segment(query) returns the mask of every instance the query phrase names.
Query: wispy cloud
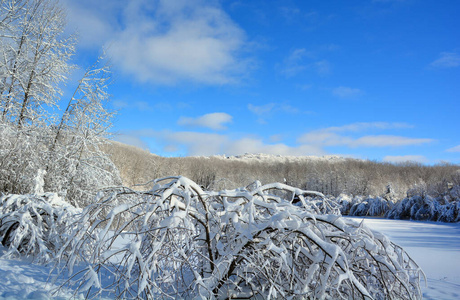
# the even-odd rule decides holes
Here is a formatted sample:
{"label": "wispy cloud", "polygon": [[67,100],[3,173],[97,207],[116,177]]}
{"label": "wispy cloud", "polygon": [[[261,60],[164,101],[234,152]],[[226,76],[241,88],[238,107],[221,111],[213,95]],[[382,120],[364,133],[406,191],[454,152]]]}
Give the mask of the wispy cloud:
{"label": "wispy cloud", "polygon": [[[281,73],[287,77],[292,77],[297,75],[307,70],[314,70],[317,74],[322,76],[330,74],[332,67],[331,63],[325,59],[318,59],[316,54],[304,48],[299,48],[291,51],[291,52],[284,60],[281,66]],[[332,47],[327,47],[320,50],[327,51],[331,51]]]}
{"label": "wispy cloud", "polygon": [[[377,147],[381,148],[392,147],[417,146],[433,142],[434,139],[406,137],[394,135],[372,135],[354,136],[362,131],[389,130],[399,130],[413,127],[404,123],[373,122],[367,123],[363,122],[334,127],[330,127],[311,131],[299,137],[296,145],[289,145],[282,142],[283,135],[272,135],[268,141],[256,136],[249,136],[235,137],[229,134],[211,133],[205,133],[190,131],[159,131],[150,129],[133,131],[125,134],[131,137],[132,144],[151,138],[165,151],[177,154],[178,148],[182,151],[181,155],[209,155],[222,154],[237,155],[247,153],[261,153],[298,156],[309,155],[323,155],[328,154],[327,147],[338,146],[350,148],[369,147]],[[200,117],[184,122],[190,125],[205,124],[217,129],[224,127],[218,122],[199,121]],[[421,157],[417,156],[393,157],[388,156],[386,160],[413,160],[422,161]]]}
{"label": "wispy cloud", "polygon": [[232,122],[232,116],[226,113],[219,112],[215,113],[206,114],[197,118],[181,117],[178,122],[179,125],[191,127],[203,127],[215,130],[223,130],[228,128],[223,125]]}
{"label": "wispy cloud", "polygon": [[413,128],[414,126],[406,123],[398,122],[394,122],[390,123],[386,122],[358,122],[341,126],[331,127],[324,129],[325,131],[340,132],[355,132],[367,130],[372,129],[381,129],[379,130],[388,129],[396,129]]}
{"label": "wispy cloud", "polygon": [[285,75],[287,77],[292,77],[298,74],[307,69],[308,65],[304,62],[304,58],[309,54],[305,48],[299,48],[301,49],[296,49],[292,50],[290,54],[284,59],[283,66],[281,70],[281,73]]}
{"label": "wispy cloud", "polygon": [[233,141],[226,149],[227,153],[233,155],[248,153],[261,153],[277,155],[296,156],[319,155],[323,155],[326,153],[321,148],[314,145],[302,145],[293,147],[282,143],[270,144],[264,143],[262,139],[248,138],[244,138],[239,140]]}
{"label": "wispy cloud", "polygon": [[153,111],[153,108],[148,102],[144,101],[135,101],[129,102],[122,100],[116,100],[114,101],[113,102],[113,106],[117,109],[136,109],[140,111]]}
{"label": "wispy cloud", "polygon": [[298,138],[298,143],[305,144],[318,145],[322,147],[333,146],[344,146],[352,148],[361,147],[396,147],[420,145],[433,142],[433,139],[425,138],[414,138],[391,135],[365,135],[360,137],[356,137],[349,135],[344,135],[344,133],[354,133],[369,130],[379,130],[396,129],[411,128],[410,125],[403,123],[396,123],[376,122],[366,123],[355,123],[337,127],[330,127],[312,131],[305,134]]}
{"label": "wispy cloud", "polygon": [[162,145],[163,151],[175,152],[179,149],[185,149],[186,155],[191,155],[196,156],[201,155],[205,156],[218,154],[239,155],[246,153],[262,153],[278,155],[304,156],[307,155],[324,155],[325,153],[322,149],[314,145],[307,145],[291,146],[281,143],[266,143],[261,138],[255,137],[244,137],[235,139],[231,138],[227,135],[214,133],[202,133],[190,131],[177,132],[148,130],[139,130],[126,134],[132,137],[131,140],[136,141],[142,138],[154,138],[158,144]]}
{"label": "wispy cloud", "polygon": [[258,116],[258,123],[265,124],[267,118],[271,117],[274,112],[280,112],[290,114],[311,113],[307,111],[302,111],[296,107],[294,107],[288,104],[268,103],[267,104],[259,105],[248,104],[248,110]]}
{"label": "wispy cloud", "polygon": [[457,52],[444,52],[440,53],[439,58],[434,61],[430,64],[431,67],[438,68],[452,68],[460,66],[460,54]]}
{"label": "wispy cloud", "polygon": [[426,163],[429,161],[428,160],[425,156],[419,155],[407,155],[403,156],[385,156],[382,161],[396,163],[411,162]]}
{"label": "wispy cloud", "polygon": [[81,0],[77,1],[71,0],[61,0],[60,2],[66,7],[68,20],[67,29],[72,32],[76,32],[79,37],[79,42],[78,47],[98,49],[109,40],[113,38],[118,29],[117,25],[117,12],[121,11],[124,5],[123,1],[117,0],[107,1]]}
{"label": "wispy cloud", "polygon": [[360,89],[356,88],[352,88],[343,86],[339,86],[339,87],[333,89],[332,91],[333,95],[342,98],[354,98],[363,95],[364,93],[365,92]]}
{"label": "wispy cloud", "polygon": [[433,142],[433,139],[423,138],[412,138],[400,136],[386,135],[372,135],[368,136],[365,136],[352,141],[347,145],[351,147],[397,147],[406,146],[419,145]]}
{"label": "wispy cloud", "polygon": [[147,150],[149,149],[148,145],[139,137],[135,135],[127,134],[118,134],[114,136],[114,140],[119,142],[137,147],[142,149]]}
{"label": "wispy cloud", "polygon": [[450,148],[445,151],[449,152],[460,152],[460,145],[457,145],[457,146]]}
{"label": "wispy cloud", "polygon": [[281,6],[278,10],[285,19],[286,21],[290,23],[301,14],[301,10],[298,8],[294,6],[283,6],[282,8]]}
{"label": "wispy cloud", "polygon": [[268,104],[257,106],[258,105],[248,104],[248,109],[255,114],[262,117],[266,116],[271,113],[274,108],[275,108],[275,104],[273,103],[268,103]]}
{"label": "wispy cloud", "polygon": [[327,75],[331,73],[332,66],[330,62],[326,60],[319,60],[321,61],[317,61],[311,64],[314,68],[318,74],[319,75],[323,75],[321,76]]}

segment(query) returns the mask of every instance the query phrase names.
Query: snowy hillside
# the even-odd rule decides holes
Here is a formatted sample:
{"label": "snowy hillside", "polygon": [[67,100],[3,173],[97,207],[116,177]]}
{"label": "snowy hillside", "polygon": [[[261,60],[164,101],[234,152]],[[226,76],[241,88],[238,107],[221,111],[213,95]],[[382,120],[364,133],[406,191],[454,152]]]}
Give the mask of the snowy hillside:
{"label": "snowy hillside", "polygon": [[343,161],[348,158],[335,155],[315,156],[296,156],[276,155],[260,153],[247,153],[243,155],[230,156],[222,155],[209,156],[212,158],[217,158],[225,160],[236,161],[241,161],[250,163],[253,162],[275,163],[294,162],[304,162],[313,161],[332,162],[336,162]]}

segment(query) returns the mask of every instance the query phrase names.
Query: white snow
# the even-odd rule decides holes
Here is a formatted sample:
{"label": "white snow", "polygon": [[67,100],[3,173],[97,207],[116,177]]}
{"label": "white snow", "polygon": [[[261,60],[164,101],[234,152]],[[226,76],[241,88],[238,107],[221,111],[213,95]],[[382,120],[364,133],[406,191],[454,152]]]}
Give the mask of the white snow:
{"label": "white snow", "polygon": [[319,161],[338,162],[344,161],[347,157],[336,156],[338,155],[313,156],[292,156],[278,155],[259,153],[247,153],[243,155],[230,156],[224,155],[217,155],[205,157],[203,158],[216,158],[226,160],[242,161],[247,163],[260,162],[278,163],[291,162]]}
{"label": "white snow", "polygon": [[[0,246],[0,276],[1,280],[0,287],[0,300],[31,299],[68,299],[72,298],[72,291],[70,291],[63,289],[59,294],[52,296],[52,290],[56,288],[56,285],[50,284],[47,281],[49,276],[50,268],[45,266],[33,264],[26,260],[6,259],[1,256],[7,251],[4,247]],[[83,299],[82,294],[81,297],[75,297],[78,299]]]}
{"label": "white snow", "polygon": [[[380,231],[389,237],[391,241],[403,247],[419,265],[425,273],[427,277],[427,287],[423,282],[421,285],[424,299],[460,299],[460,223],[447,223],[381,219],[382,218],[365,218],[363,223],[373,229]],[[364,218],[358,217],[353,217],[353,219],[361,220]]]}
{"label": "white snow", "polygon": [[[382,219],[376,218],[365,218],[364,223],[371,228],[380,231],[385,234],[394,242],[402,246],[423,269],[427,277],[427,286],[422,282],[423,299],[460,299],[460,223],[455,224]],[[26,260],[5,259],[1,257],[6,251],[5,247],[0,247],[0,276],[2,280],[0,287],[0,300],[9,299],[69,299],[72,295],[72,291],[63,290],[57,295],[52,295],[51,291],[57,286],[47,283],[50,267],[33,264]],[[364,218],[354,217],[357,221]],[[83,298],[81,294],[76,298]]]}

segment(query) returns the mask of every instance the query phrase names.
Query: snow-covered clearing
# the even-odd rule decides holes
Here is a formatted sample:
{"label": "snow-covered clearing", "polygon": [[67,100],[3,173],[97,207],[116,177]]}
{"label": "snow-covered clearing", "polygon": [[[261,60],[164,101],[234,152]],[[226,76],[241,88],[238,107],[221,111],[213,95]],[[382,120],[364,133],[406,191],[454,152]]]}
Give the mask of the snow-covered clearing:
{"label": "snow-covered clearing", "polygon": [[[365,218],[363,223],[373,229],[381,231],[385,234],[394,242],[402,246],[421,267],[424,271],[427,277],[427,287],[423,282],[421,285],[424,299],[460,299],[460,223],[453,223],[425,222],[401,220],[393,220],[377,218]],[[355,217],[353,219],[364,219],[359,217]]]}
{"label": "snow-covered clearing", "polygon": [[[391,240],[402,246],[415,260],[422,268],[427,276],[427,287],[422,282],[422,287],[424,299],[460,299],[460,224],[452,224],[429,222],[420,222],[371,218],[365,218],[364,223],[371,228],[382,232],[389,236]],[[50,267],[35,265],[25,260],[0,259],[0,277],[3,281],[0,285],[0,299],[66,299],[70,298],[72,293],[64,290],[53,298],[50,292],[55,286],[47,283]],[[0,255],[4,254],[5,248],[0,247]],[[360,220],[364,218],[353,218]]]}

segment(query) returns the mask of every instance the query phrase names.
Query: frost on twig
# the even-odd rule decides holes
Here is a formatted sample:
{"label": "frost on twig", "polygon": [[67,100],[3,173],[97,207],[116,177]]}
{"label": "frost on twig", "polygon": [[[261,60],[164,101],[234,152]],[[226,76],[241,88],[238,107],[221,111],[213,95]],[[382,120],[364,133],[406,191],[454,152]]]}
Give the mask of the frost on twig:
{"label": "frost on twig", "polygon": [[[120,298],[215,298],[219,299],[240,298],[270,299],[285,298],[308,299],[324,298],[335,299],[421,299],[419,282],[424,273],[402,248],[392,243],[383,235],[361,224],[334,214],[321,214],[321,210],[331,210],[322,194],[298,189],[283,184],[255,185],[249,190],[244,188],[220,191],[204,191],[195,182],[183,177],[171,177],[154,181],[154,187],[144,193],[123,188],[111,189],[99,194],[97,202],[84,210],[81,220],[71,233],[72,237],[64,247],[70,251],[66,265],[71,274],[66,283],[92,298],[108,293]],[[325,203],[320,207],[309,205],[313,200],[307,197],[316,197]]]}

